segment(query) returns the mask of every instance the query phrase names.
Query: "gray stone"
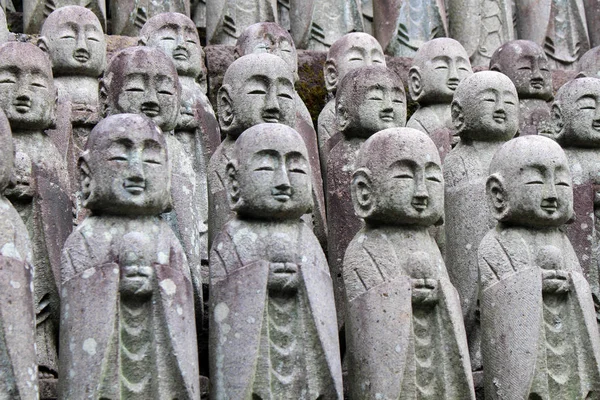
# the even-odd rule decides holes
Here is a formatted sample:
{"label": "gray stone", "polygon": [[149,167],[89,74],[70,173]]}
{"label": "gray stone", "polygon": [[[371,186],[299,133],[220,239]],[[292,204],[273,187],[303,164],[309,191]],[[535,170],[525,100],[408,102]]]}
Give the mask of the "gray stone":
{"label": "gray stone", "polygon": [[548,398],[579,399],[596,397],[600,383],[600,342],[591,293],[571,244],[560,228],[573,217],[573,191],[567,158],[558,144],[542,136],[531,135],[514,139],[504,144],[492,159],[486,186],[489,204],[498,223],[483,239],[478,249],[483,361],[486,399]]}
{"label": "gray stone", "polygon": [[340,130],[326,142],[329,149],[327,167],[326,184],[328,225],[328,257],[331,273],[333,277],[339,324],[343,324],[344,300],[344,284],[342,276],[342,265],[344,254],[349,243],[362,226],[362,220],[355,215],[350,190],[350,184],[361,145],[373,134],[383,129],[404,126],[406,122],[406,98],[402,81],[392,70],[381,66],[366,66],[349,71],[342,80],[336,93],[337,124]]}
{"label": "gray stone", "polygon": [[583,2],[585,13],[590,43],[590,47],[595,47],[600,46],[600,3],[594,0],[583,0]]}
{"label": "gray stone", "polygon": [[374,30],[373,29],[374,13],[373,0],[361,0],[361,7],[363,26],[363,32],[373,35]]}
{"label": "gray stone", "polygon": [[103,29],[105,30],[107,21],[106,12],[106,0],[23,0],[23,27],[25,33],[34,34],[38,34],[45,20],[51,13],[60,8],[73,5],[82,6],[92,11],[98,18]]}
{"label": "gray stone", "polygon": [[450,106],[454,93],[460,82],[472,73],[468,55],[460,43],[453,39],[447,38],[438,38],[425,43],[419,49],[410,68],[408,85],[411,98],[419,103],[419,107],[412,116],[406,126],[426,133],[433,139],[443,161],[446,154],[457,141],[451,119]]}
{"label": "gray stone", "polygon": [[210,270],[210,287],[211,399],[270,398],[285,399],[342,399],[342,378],[332,282],[325,257],[316,238],[309,227],[299,218],[312,207],[310,168],[307,151],[301,136],[291,128],[278,124],[260,124],[245,131],[235,143],[232,156],[227,165],[227,185],[232,207],[237,215],[224,226],[212,247]]}
{"label": "gray stone", "polygon": [[[414,57],[418,49],[426,42],[433,39],[447,36],[448,30],[448,25],[444,0],[384,0],[374,2],[373,6],[374,18],[374,35],[379,41],[387,54],[399,57]],[[449,3],[449,7],[453,6],[454,1]]]}
{"label": "gray stone", "polygon": [[206,29],[207,43],[214,44],[235,45],[238,38],[247,27],[253,24],[261,22],[277,22],[277,0],[206,0]]}
{"label": "gray stone", "polygon": [[385,66],[386,63],[381,46],[375,38],[365,33],[358,33],[350,33],[337,40],[331,47],[328,52],[326,61],[323,67],[323,71],[326,89],[331,97],[322,110],[318,118],[318,143],[322,166],[327,165],[327,152],[326,143],[330,137],[332,137],[337,130],[335,119],[335,95],[337,86],[348,71],[362,66],[377,65]]}
{"label": "gray stone", "polygon": [[[35,312],[33,306],[33,264],[32,247],[27,230],[17,211],[4,195],[0,193],[0,363],[2,367],[2,380],[0,384],[0,398],[22,400],[38,398],[38,379],[35,346]],[[4,113],[0,110],[0,146],[2,153],[0,160],[0,189],[3,193],[10,182],[14,158],[14,150],[9,122]]]}
{"label": "gray stone", "polygon": [[110,0],[112,30],[112,35],[138,36],[142,27],[149,19],[158,14],[170,12],[176,12],[184,14],[189,17],[190,15],[190,0]]}
{"label": "gray stone", "polygon": [[57,377],[57,349],[59,314],[60,251],[72,228],[72,207],[69,195],[70,188],[65,161],[51,139],[44,131],[54,123],[57,91],[54,86],[50,61],[44,52],[30,43],[10,42],[0,45],[0,106],[4,111],[10,123],[14,139],[16,174],[13,184],[5,191],[5,195],[14,205],[26,226],[32,243],[34,274],[34,302],[36,314],[36,342],[40,378],[53,379]]}
{"label": "gray stone", "polygon": [[515,85],[519,96],[520,114],[519,134],[522,136],[540,134],[548,136],[552,134],[552,129],[550,125],[550,101],[553,96],[552,74],[551,74],[548,61],[542,49],[534,42],[523,40],[516,40],[504,44],[496,50],[490,61],[490,70],[501,72],[509,77]]}
{"label": "gray stone", "polygon": [[517,17],[516,22],[517,38],[527,40],[531,40],[543,48],[553,68],[560,69],[575,69],[577,60],[590,48],[584,6],[584,0],[571,0],[567,1],[555,0],[520,0],[515,2]]}
{"label": "gray stone", "polygon": [[80,160],[84,204],[92,213],[67,240],[63,252],[61,274],[61,329],[59,398],[66,399],[98,398],[199,399],[200,395],[192,278],[183,249],[168,224],[158,216],[170,206],[170,172],[165,135],[148,117],[132,114],[122,114],[105,118],[93,129]]}
{"label": "gray stone", "polygon": [[508,77],[497,72],[484,71],[473,74],[462,81],[456,90],[452,104],[452,119],[461,142],[446,156],[443,165],[445,185],[445,242],[446,246],[445,259],[451,281],[459,293],[470,348],[471,364],[474,371],[481,371],[480,330],[476,315],[478,292],[477,280],[478,274],[477,247],[488,231],[495,226],[495,219],[487,205],[485,185],[491,160],[497,150],[507,141],[514,137],[517,132],[519,121],[519,101],[515,87]]}
{"label": "gray stone", "polygon": [[9,32],[7,23],[6,14],[3,8],[1,6],[0,8],[0,44],[5,42],[9,40],[10,32]]}
{"label": "gray stone", "polygon": [[579,70],[579,77],[589,77],[600,78],[600,45],[589,50],[583,55],[579,61],[578,72]]}
{"label": "gray stone", "polygon": [[449,36],[459,41],[465,48],[473,66],[487,66],[496,49],[506,42],[516,39],[514,29],[514,1],[510,0],[458,0],[448,2]]}
{"label": "gray stone", "polygon": [[344,258],[344,278],[347,300],[347,337],[350,399],[398,399],[421,398],[452,399],[475,399],[466,339],[458,294],[450,282],[442,256],[428,229],[442,218],[444,210],[444,182],[439,155],[434,143],[422,132],[407,128],[395,128],[378,132],[365,142],[357,158],[351,183],[352,199],[356,214],[365,220],[365,225],[351,242]]}

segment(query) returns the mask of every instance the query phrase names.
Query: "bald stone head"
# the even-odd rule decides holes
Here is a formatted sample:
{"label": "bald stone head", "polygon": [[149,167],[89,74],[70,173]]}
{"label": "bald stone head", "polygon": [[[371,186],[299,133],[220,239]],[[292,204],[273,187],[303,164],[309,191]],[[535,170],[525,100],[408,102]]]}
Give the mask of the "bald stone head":
{"label": "bald stone head", "polygon": [[263,123],[280,123],[290,126],[295,126],[296,116],[294,78],[292,73],[287,64],[281,58],[271,54],[251,54],[239,58],[232,63],[225,73],[222,85],[217,94],[219,123],[222,131],[230,137],[235,139],[245,130],[255,125]]}
{"label": "bald stone head", "polygon": [[49,59],[45,53],[33,44],[21,42],[8,42],[0,46],[0,106],[4,111],[13,129],[35,130],[46,129],[52,126],[54,122],[57,93],[54,83],[51,64]]}
{"label": "bald stone head", "polygon": [[408,84],[411,97],[421,105],[438,104],[450,104],[455,91],[461,81],[473,73],[468,55],[463,47],[458,41],[448,38],[437,38],[424,43],[417,52],[413,60],[413,64],[409,71],[409,80]]}
{"label": "bald stone head", "polygon": [[337,87],[346,74],[351,70],[362,66],[377,65],[386,66],[385,56],[379,42],[372,36],[368,34],[359,32],[353,32],[345,35],[333,43],[328,52],[326,61],[324,67],[324,75],[327,91],[332,94],[336,93]]}
{"label": "bald stone head", "polygon": [[508,225],[521,226],[531,228],[559,227],[571,219],[573,215],[573,195],[570,170],[565,153],[559,145],[551,139],[536,135],[529,135],[510,140],[497,151],[492,160],[486,185],[486,190],[490,207],[497,220]]}
{"label": "bald stone head", "polygon": [[405,126],[406,122],[406,98],[402,81],[394,71],[382,66],[368,66],[358,68],[348,72],[340,84],[336,93],[336,117],[340,131],[350,136],[367,137],[380,130],[388,128]]}
{"label": "bald stone head", "polygon": [[585,77],[569,81],[559,89],[552,107],[552,117],[554,132],[559,143],[566,147],[600,148],[600,79]]}
{"label": "bald stone head", "polygon": [[253,24],[246,28],[238,38],[235,49],[235,54],[236,58],[246,55],[256,53],[269,53],[277,56],[283,59],[288,65],[294,75],[296,81],[299,79],[297,70],[298,68],[298,58],[296,49],[292,37],[286,30],[276,23],[272,22],[262,22]]}
{"label": "bald stone head", "polygon": [[168,207],[170,202],[170,175],[166,145],[164,135],[158,126],[146,116],[137,114],[120,114],[107,117],[99,122],[90,133],[85,149],[79,160],[83,205],[95,214],[120,215],[158,215]]}
{"label": "bald stone head", "polygon": [[369,224],[430,226],[440,221],[443,215],[444,201],[443,178],[439,154],[434,143],[426,134],[412,128],[390,128],[376,133],[365,142],[360,150],[351,184],[351,190],[355,213]]}
{"label": "bald stone head", "polygon": [[178,75],[171,58],[162,51],[156,48],[138,46],[126,48],[114,55],[109,64],[100,85],[101,98],[104,104],[106,115],[125,113],[137,113],[144,114],[150,118],[165,132],[174,129],[179,114],[181,90]]}
{"label": "bald stone head", "polygon": [[169,12],[159,14],[149,19],[142,28],[140,34],[140,44],[161,49],[165,54],[171,58],[180,76],[189,76],[199,80],[205,72],[204,59],[204,54],[195,24],[190,18],[185,15],[180,13]]}
{"label": "bald stone head", "polygon": [[229,188],[232,208],[238,215],[254,219],[297,220],[312,209],[312,195],[311,174],[307,150],[302,137],[293,129],[283,124],[258,124],[243,132],[235,143],[235,158],[226,166],[230,181]]}
{"label": "bald stone head", "polygon": [[541,99],[547,101],[552,99],[552,78],[547,58],[542,48],[534,42],[526,40],[516,40],[505,43],[497,49],[490,60],[490,70],[497,71],[507,75],[515,85],[520,99]]}
{"label": "bald stone head", "polygon": [[452,102],[451,111],[454,125],[459,136],[464,140],[487,141],[507,141],[514,137],[519,127],[519,102],[515,86],[507,76],[495,71],[483,71],[474,74],[464,79],[457,88]]}
{"label": "bald stone head", "polygon": [[580,59],[578,65],[579,73],[578,77],[589,77],[600,78],[600,45],[587,51]]}
{"label": "bald stone head", "polygon": [[72,5],[60,8],[52,12],[45,21],[41,30],[41,35],[38,41],[38,46],[49,54],[55,75],[79,75],[97,77],[101,75],[106,65],[106,42],[102,26],[96,15],[90,10],[84,7]]}

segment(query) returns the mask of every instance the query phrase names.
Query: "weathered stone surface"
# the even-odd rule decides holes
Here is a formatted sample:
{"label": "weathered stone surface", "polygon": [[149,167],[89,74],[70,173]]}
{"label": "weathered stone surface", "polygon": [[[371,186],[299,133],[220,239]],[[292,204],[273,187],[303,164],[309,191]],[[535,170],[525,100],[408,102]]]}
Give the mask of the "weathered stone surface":
{"label": "weathered stone surface", "polygon": [[579,70],[579,77],[589,77],[600,78],[600,45],[589,50],[583,55],[579,61],[578,72]]}
{"label": "weathered stone surface", "polygon": [[176,12],[184,14],[189,17],[190,15],[190,0],[110,0],[112,31],[114,35],[138,36],[141,29],[146,22],[154,16],[163,13],[172,12]]}
{"label": "weathered stone surface", "polygon": [[523,40],[516,40],[504,44],[496,50],[490,61],[490,70],[501,72],[509,77],[514,84],[519,95],[520,115],[519,134],[522,136],[539,134],[546,135],[552,135],[552,129],[550,125],[550,106],[549,102],[553,97],[553,91],[552,76],[547,59],[542,49],[534,42]]}
{"label": "weathered stone surface", "polygon": [[192,277],[182,247],[169,226],[158,217],[170,204],[170,171],[165,138],[161,130],[146,116],[131,114],[123,114],[107,117],[93,129],[80,160],[84,204],[92,213],[68,239],[63,252],[61,272],[62,286],[60,367],[59,398],[122,398],[169,399],[173,398],[200,399]]}
{"label": "weathered stone surface", "polygon": [[277,22],[277,0],[206,0],[206,29],[207,43],[214,44],[231,45],[235,45],[237,39],[247,27],[253,24],[261,22]]}
{"label": "weathered stone surface", "polygon": [[[402,57],[414,57],[417,51],[423,43],[436,38],[448,36],[448,25],[445,6],[443,0],[384,0],[373,2],[374,24],[374,35],[382,45],[386,54]],[[455,2],[450,2],[450,8]]]}
{"label": "weathered stone surface", "polygon": [[480,327],[476,316],[478,292],[477,280],[478,274],[477,247],[488,231],[495,226],[495,219],[487,204],[485,188],[490,163],[497,150],[507,141],[513,138],[517,132],[519,121],[519,99],[514,85],[507,76],[493,71],[482,71],[465,78],[456,90],[452,104],[452,119],[461,142],[445,157],[443,166],[445,185],[445,212],[444,225],[446,250],[445,259],[451,281],[459,293],[469,343],[472,368],[476,371],[482,370],[480,347]]}
{"label": "weathered stone surface", "polygon": [[446,154],[457,141],[451,119],[450,106],[454,93],[460,82],[472,73],[469,57],[460,43],[453,39],[447,38],[438,38],[425,43],[419,48],[409,72],[408,86],[412,99],[419,103],[419,107],[408,121],[407,126],[427,133],[433,139],[443,161]]}
{"label": "weathered stone surface", "polygon": [[6,14],[3,8],[0,7],[0,44],[5,42],[9,40],[10,33],[8,29]]}
{"label": "weathered stone surface", "polygon": [[[33,306],[33,261],[32,248],[27,229],[17,211],[4,195],[0,193],[0,363],[2,367],[2,382],[0,382],[0,398],[21,400],[38,398],[38,379],[35,346],[35,312]],[[4,112],[0,111],[0,146],[2,154],[0,158],[0,189],[3,193],[10,182],[13,169],[14,151],[10,126]]]}
{"label": "weathered stone surface", "polygon": [[36,342],[40,378],[53,379],[57,377],[57,351],[59,308],[60,251],[72,228],[70,192],[66,164],[50,137],[43,132],[53,124],[55,116],[55,104],[57,93],[53,82],[51,64],[45,53],[31,43],[9,42],[0,46],[0,105],[9,120],[14,138],[16,175],[13,183],[5,193],[18,211],[26,226],[32,243],[34,274],[34,300],[36,315]]}
{"label": "weathered stone surface", "polygon": [[600,384],[600,341],[590,289],[583,275],[576,255],[567,237],[559,228],[573,216],[573,191],[567,158],[559,145],[544,137],[533,135],[514,139],[504,144],[493,158],[486,184],[487,199],[499,224],[484,237],[478,249],[482,337],[482,346],[486,399],[528,398],[587,398],[594,397]]}
{"label": "weathered stone surface", "polygon": [[263,398],[304,398],[342,399],[342,378],[332,282],[325,257],[311,229],[299,218],[311,208],[311,176],[307,150],[300,135],[289,127],[278,124],[260,124],[245,131],[237,140],[227,167],[228,192],[237,215],[223,227],[212,248],[210,269],[211,317],[210,322],[212,399]]}
{"label": "weathered stone surface", "polygon": [[402,399],[406,398],[475,399],[467,346],[458,294],[450,282],[442,256],[433,238],[429,235],[428,228],[440,220],[444,212],[443,179],[440,158],[434,143],[423,132],[406,128],[395,128],[378,132],[365,142],[357,158],[352,179],[352,200],[357,215],[364,219],[365,225],[352,240],[344,258],[344,280],[347,299],[347,332],[350,399]]}
{"label": "weathered stone surface", "polygon": [[406,98],[402,81],[393,71],[381,66],[366,66],[349,71],[339,85],[336,94],[336,110],[338,132],[329,139],[326,145],[329,148],[326,179],[327,211],[329,226],[327,243],[329,264],[334,283],[339,324],[344,322],[344,286],[342,274],[342,263],[345,251],[354,236],[361,228],[363,222],[355,214],[350,191],[350,184],[360,148],[367,139],[376,132],[388,128],[405,126],[406,120]]}
{"label": "weathered stone surface", "polygon": [[98,18],[104,31],[107,23],[106,12],[106,4],[105,0],[23,0],[23,27],[25,33],[34,34],[38,34],[45,20],[51,13],[60,8],[73,5],[82,6],[92,11]]}
{"label": "weathered stone surface", "polygon": [[590,43],[590,47],[595,47],[600,46],[600,5],[597,1],[591,0],[583,0],[583,2],[585,13]]}

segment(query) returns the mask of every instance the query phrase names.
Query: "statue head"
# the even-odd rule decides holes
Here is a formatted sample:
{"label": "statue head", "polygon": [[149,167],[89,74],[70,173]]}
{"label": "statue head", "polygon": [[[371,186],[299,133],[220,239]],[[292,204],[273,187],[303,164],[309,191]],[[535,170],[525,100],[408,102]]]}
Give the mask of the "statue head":
{"label": "statue head", "polygon": [[243,131],[255,125],[263,123],[280,123],[294,127],[296,119],[295,92],[293,75],[287,64],[280,58],[271,54],[251,54],[239,58],[230,65],[224,76],[222,85],[217,94],[219,123],[222,132],[233,138],[237,138]]}
{"label": "statue head", "polygon": [[468,55],[463,47],[458,41],[448,38],[437,38],[424,43],[417,52],[413,60],[413,64],[409,70],[409,79],[408,86],[411,97],[421,105],[436,104],[450,104],[456,89],[461,81],[473,73]]}
{"label": "statue head", "polygon": [[0,106],[4,111],[13,129],[35,130],[46,129],[54,125],[55,110],[57,97],[57,93],[54,83],[50,61],[45,53],[33,44],[21,42],[8,42],[0,46]]}
{"label": "statue head", "polygon": [[368,34],[359,32],[353,32],[345,35],[333,43],[328,52],[326,61],[323,69],[326,88],[329,93],[335,94],[338,85],[344,77],[350,70],[364,66],[375,65],[386,66],[385,56],[379,42],[372,36]]}
{"label": "statue head", "polygon": [[298,73],[298,58],[296,49],[292,37],[286,30],[276,23],[272,22],[262,22],[251,25],[245,29],[238,38],[234,52],[237,59],[238,58],[245,55],[256,53],[269,53],[278,56],[284,60],[292,71],[295,81],[299,80]]}
{"label": "statue head", "polygon": [[547,101],[552,99],[552,78],[548,62],[543,50],[539,45],[534,42],[526,40],[516,40],[505,43],[495,51],[490,60],[490,70],[500,72],[508,76],[514,84],[520,99],[539,99]]}
{"label": "statue head", "polygon": [[158,48],[171,58],[177,70],[179,76],[188,76],[200,81],[205,72],[204,59],[204,53],[200,43],[199,36],[194,22],[184,14],[172,12],[158,14],[149,19],[142,28],[140,34],[140,44],[146,46]]}
{"label": "statue head", "polygon": [[312,209],[312,181],[307,149],[302,138],[294,129],[282,124],[260,124],[252,127],[240,135],[235,144],[235,157],[227,166],[227,171],[232,208],[239,216],[254,219],[289,220],[297,219]]}
{"label": "statue head", "polygon": [[177,72],[171,58],[162,51],[156,48],[136,46],[123,49],[113,56],[100,83],[100,96],[105,108],[106,115],[125,113],[137,113],[144,114],[150,118],[165,132],[174,129],[179,113],[181,89]]}
{"label": "statue head", "polygon": [[426,134],[412,128],[390,128],[376,133],[363,144],[360,150],[351,182],[351,193],[356,215],[373,225],[406,225],[429,226],[441,222],[444,208],[444,185],[439,153],[434,143]]}
{"label": "statue head", "polygon": [[506,224],[533,228],[558,227],[570,220],[573,216],[573,195],[570,170],[565,153],[555,141],[539,135],[528,135],[510,140],[497,151],[492,160],[486,185],[486,191],[491,209],[497,220]]}
{"label": "statue head", "polygon": [[101,23],[92,11],[84,7],[73,5],[56,9],[48,16],[41,29],[41,35],[38,41],[38,46],[49,55],[55,75],[80,75],[94,77],[99,77],[105,68],[106,60],[106,50],[107,46]]}
{"label": "statue head", "polygon": [[355,69],[347,73],[336,91],[336,117],[339,129],[347,135],[359,137],[368,137],[378,131],[388,128],[405,126],[406,122],[406,98],[402,81],[396,73],[386,67],[380,66],[367,66]]}
{"label": "statue head", "polygon": [[589,50],[580,58],[578,66],[579,72],[578,77],[589,77],[600,78],[600,45]]}
{"label": "statue head", "polygon": [[165,211],[170,206],[170,174],[165,139],[159,127],[148,117],[138,114],[118,114],[103,119],[91,131],[83,153],[79,160],[79,169],[82,177],[81,186],[83,197],[83,205],[95,214],[124,215],[157,215]]}
{"label": "statue head", "polygon": [[577,147],[600,148],[600,79],[584,77],[569,81],[559,89],[552,107],[552,120],[556,140],[565,147]]}
{"label": "statue head", "polygon": [[0,157],[0,192],[4,192],[12,178],[14,159],[14,151],[11,128],[8,120],[3,111],[0,109],[0,148],[2,153]]}
{"label": "statue head", "polygon": [[145,255],[156,246],[150,237],[147,233],[134,231],[126,233],[122,238],[119,250],[119,258],[118,260],[120,272],[119,291],[121,297],[129,299],[146,299],[152,296],[154,288],[153,280],[154,274],[153,260],[151,260]]}
{"label": "statue head", "polygon": [[461,139],[480,141],[507,141],[514,137],[519,127],[519,102],[515,86],[508,77],[498,72],[490,71],[483,71],[474,74],[464,79],[457,88],[451,105],[451,112],[454,126]]}

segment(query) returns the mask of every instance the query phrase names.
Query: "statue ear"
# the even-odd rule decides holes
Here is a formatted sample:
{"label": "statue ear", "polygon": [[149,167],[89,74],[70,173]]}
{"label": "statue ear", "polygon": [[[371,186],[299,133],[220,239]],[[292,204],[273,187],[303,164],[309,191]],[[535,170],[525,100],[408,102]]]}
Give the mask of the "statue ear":
{"label": "statue ear", "polygon": [[351,194],[355,212],[356,215],[361,218],[366,219],[372,215],[375,209],[375,199],[374,195],[370,169],[366,168],[360,168],[354,172],[351,183]]}
{"label": "statue ear", "polygon": [[236,160],[232,160],[227,163],[226,170],[229,196],[232,207],[234,210],[240,199],[239,184],[237,177],[237,172],[238,168]]}
{"label": "statue ear", "polygon": [[555,103],[552,105],[551,114],[551,120],[552,134],[551,138],[557,141],[563,138],[565,133],[564,129],[565,123],[563,114],[561,109],[559,105]]}
{"label": "statue ear", "polygon": [[409,73],[408,85],[410,94],[414,101],[418,101],[422,93],[422,85],[420,73],[419,68],[415,66],[410,68]]}
{"label": "statue ear", "polygon": [[496,219],[500,221],[504,220],[508,213],[509,209],[508,199],[507,198],[502,177],[497,174],[490,175],[486,182],[486,191],[489,203],[495,215]]}
{"label": "statue ear", "polygon": [[80,174],[81,189],[83,197],[83,206],[86,207],[88,203],[92,193],[92,180],[90,170],[88,163],[89,151],[85,151],[80,157],[78,161],[78,167]]}
{"label": "statue ear", "polygon": [[99,101],[101,108],[102,112],[102,116],[105,117],[111,114],[109,107],[108,100],[108,85],[106,81],[106,76],[99,80]]}
{"label": "statue ear", "polygon": [[495,63],[494,64],[490,66],[489,70],[499,72],[501,72],[499,64],[497,62]]}
{"label": "statue ear", "polygon": [[48,42],[47,38],[44,36],[40,36],[37,41],[37,45],[40,49],[46,53],[48,53],[49,49]]}
{"label": "statue ear", "polygon": [[217,95],[217,106],[219,122],[222,129],[226,131],[233,123],[234,119],[234,115],[233,106],[230,94],[231,89],[230,85],[224,85],[219,88]]}
{"label": "statue ear", "polygon": [[452,120],[454,127],[457,132],[460,132],[464,126],[464,113],[462,107],[458,101],[457,100],[453,100],[451,104],[451,114]]}
{"label": "statue ear", "polygon": [[329,93],[334,93],[337,87],[338,81],[338,74],[336,66],[334,60],[327,60],[324,66],[323,73],[324,71],[324,77],[326,89]]}
{"label": "statue ear", "polygon": [[346,108],[343,104],[339,104],[337,107],[336,114],[336,118],[338,129],[340,132],[344,132],[348,127],[350,123],[350,117],[348,112]]}

